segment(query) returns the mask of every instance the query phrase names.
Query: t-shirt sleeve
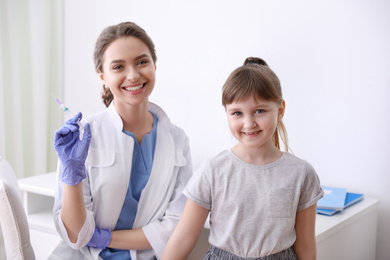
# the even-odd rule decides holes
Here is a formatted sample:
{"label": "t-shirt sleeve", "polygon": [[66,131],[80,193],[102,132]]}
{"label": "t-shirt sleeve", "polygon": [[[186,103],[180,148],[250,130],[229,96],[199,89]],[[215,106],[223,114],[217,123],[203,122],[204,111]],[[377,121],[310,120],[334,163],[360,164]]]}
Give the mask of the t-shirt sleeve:
{"label": "t-shirt sleeve", "polygon": [[301,191],[298,208],[297,211],[300,211],[305,209],[315,204],[318,200],[322,198],[324,193],[321,187],[319,178],[314,168],[308,162],[307,164],[306,177]]}
{"label": "t-shirt sleeve", "polygon": [[211,211],[211,202],[212,204],[211,197],[212,199],[211,192],[211,174],[212,170],[211,168],[210,161],[207,160],[196,170],[191,179],[184,190],[183,193],[186,197],[199,205]]}

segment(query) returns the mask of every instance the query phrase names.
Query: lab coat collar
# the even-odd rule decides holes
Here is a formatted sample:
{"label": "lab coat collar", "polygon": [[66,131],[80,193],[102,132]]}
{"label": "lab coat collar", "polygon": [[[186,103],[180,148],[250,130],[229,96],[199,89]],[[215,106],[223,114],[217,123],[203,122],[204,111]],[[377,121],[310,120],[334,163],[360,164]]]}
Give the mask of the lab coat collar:
{"label": "lab coat collar", "polygon": [[[148,110],[152,113],[157,117],[159,122],[158,122],[163,128],[168,127],[172,124],[171,123],[168,117],[164,111],[157,105],[149,101],[148,106]],[[114,104],[114,99],[109,106],[108,109],[109,114],[113,121],[114,126],[117,130],[122,131],[123,127],[123,122],[120,116],[116,110]]]}

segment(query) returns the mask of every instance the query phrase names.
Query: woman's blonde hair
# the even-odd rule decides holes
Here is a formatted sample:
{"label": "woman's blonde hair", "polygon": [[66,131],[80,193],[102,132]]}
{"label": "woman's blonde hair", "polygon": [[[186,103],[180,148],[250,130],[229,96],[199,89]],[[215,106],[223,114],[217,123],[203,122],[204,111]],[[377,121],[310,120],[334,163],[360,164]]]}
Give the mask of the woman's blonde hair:
{"label": "woman's blonde hair", "polygon": [[[274,73],[263,59],[254,57],[250,57],[245,60],[244,64],[233,71],[229,76],[222,88],[222,103],[224,107],[234,102],[245,100],[250,97],[261,98],[269,101],[273,101],[280,104],[283,100],[281,85],[279,80],[275,73]],[[282,121],[279,121],[273,137],[274,146],[281,150],[280,145],[279,136],[283,143],[286,151],[290,150],[288,143],[288,137],[285,125]]]}

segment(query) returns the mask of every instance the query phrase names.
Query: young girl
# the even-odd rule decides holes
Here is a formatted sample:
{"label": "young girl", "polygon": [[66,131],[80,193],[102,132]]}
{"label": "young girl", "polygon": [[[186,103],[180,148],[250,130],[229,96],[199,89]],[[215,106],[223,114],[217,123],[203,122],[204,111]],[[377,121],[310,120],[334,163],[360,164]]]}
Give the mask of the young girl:
{"label": "young girl", "polygon": [[53,210],[56,228],[63,240],[49,259],[151,259],[160,258],[164,248],[182,213],[186,199],[182,192],[192,175],[192,166],[188,139],[183,130],[172,124],[162,109],[148,100],[155,86],[156,56],[153,42],[142,28],[130,21],[105,28],[97,40],[94,54],[95,68],[104,84],[103,100],[108,109],[89,117],[85,120],[83,140],[79,139],[80,132],[78,122],[81,118],[80,112],[55,133],[55,146],[60,162],[58,170],[58,186]]}
{"label": "young girl", "polygon": [[317,174],[311,165],[291,154],[280,150],[279,134],[284,142],[286,150],[288,150],[287,137],[282,120],[285,110],[280,83],[278,78],[263,59],[255,58],[248,58],[243,65],[232,72],[223,87],[222,103],[225,108],[231,133],[239,141],[232,149],[223,151],[213,158],[202,164],[187,186],[184,192],[188,199],[181,218],[165,249],[162,260],[186,259],[196,243],[209,213],[210,213],[210,248],[203,259],[227,259],[231,260],[254,259],[316,259],[315,226],[316,203],[323,195]]}

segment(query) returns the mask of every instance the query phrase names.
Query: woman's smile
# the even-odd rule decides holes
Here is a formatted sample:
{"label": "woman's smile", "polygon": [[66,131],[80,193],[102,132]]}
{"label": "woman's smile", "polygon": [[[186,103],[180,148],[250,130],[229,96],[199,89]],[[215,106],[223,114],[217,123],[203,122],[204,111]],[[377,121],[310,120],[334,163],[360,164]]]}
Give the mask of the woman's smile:
{"label": "woman's smile", "polygon": [[125,91],[135,92],[130,94],[135,94],[140,92],[142,91],[137,91],[143,89],[146,84],[146,81],[145,83],[135,84],[122,87],[122,89],[127,90]]}

